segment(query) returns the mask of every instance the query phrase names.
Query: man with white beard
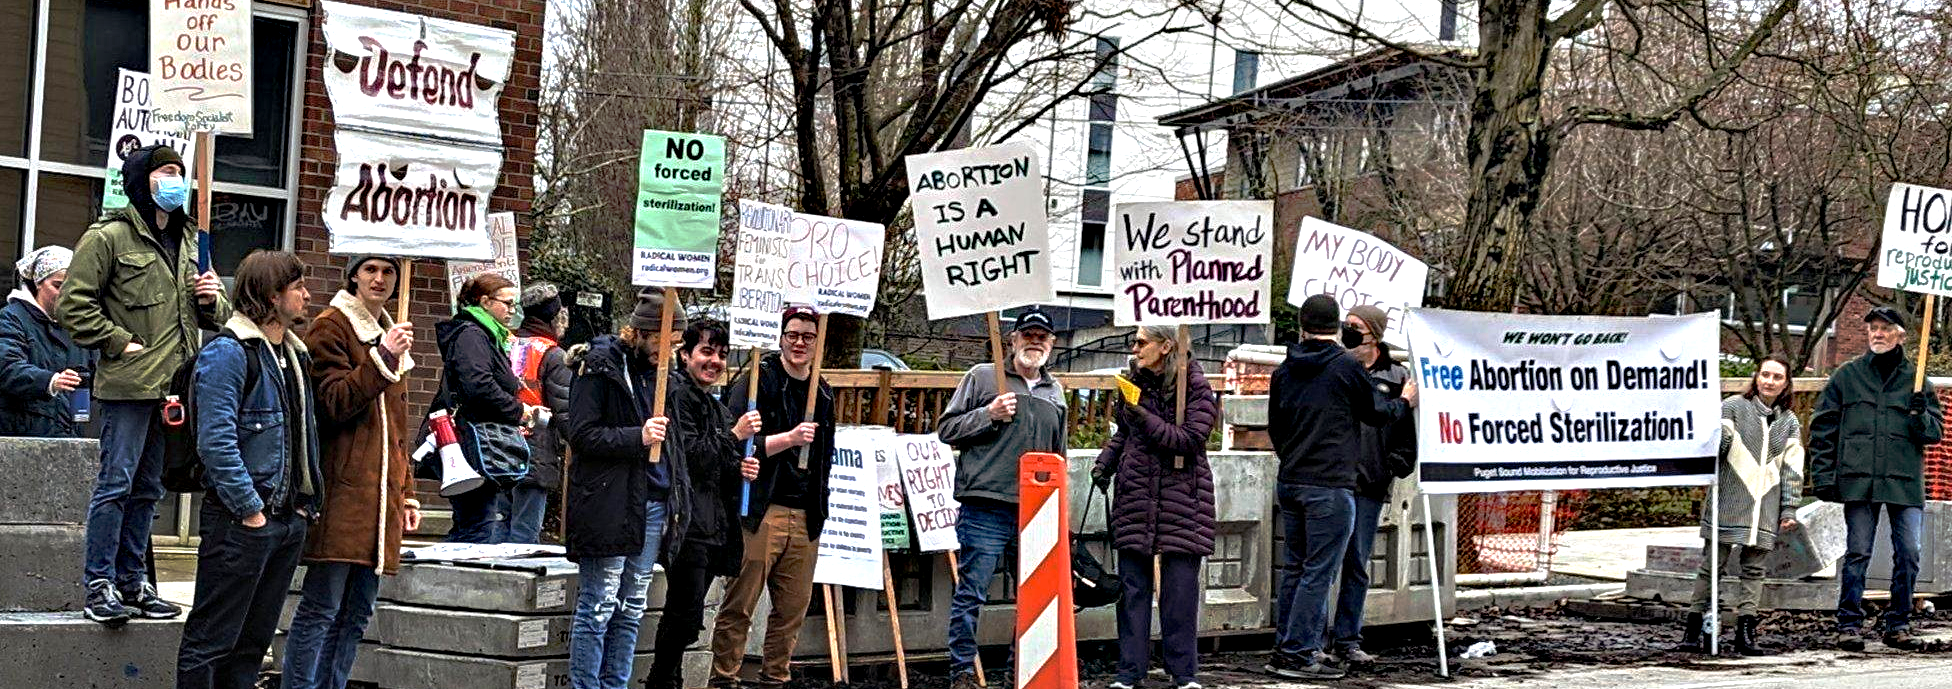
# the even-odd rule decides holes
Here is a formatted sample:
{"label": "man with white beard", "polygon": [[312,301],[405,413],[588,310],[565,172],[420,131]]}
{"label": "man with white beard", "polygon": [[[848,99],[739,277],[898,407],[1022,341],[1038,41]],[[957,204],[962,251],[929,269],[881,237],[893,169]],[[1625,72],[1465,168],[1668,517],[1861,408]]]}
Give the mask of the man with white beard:
{"label": "man with white beard", "polygon": [[1027,452],[1066,452],[1066,412],[1063,387],[1046,369],[1054,338],[1051,316],[1034,307],[1018,316],[1008,340],[1012,349],[1005,377],[1008,389],[998,394],[994,364],[979,364],[966,374],[955,391],[938,425],[939,438],[959,451],[955,494],[962,507],[956,529],[960,546],[959,582],[952,598],[948,638],[952,675],[951,689],[972,689],[977,686],[973,672],[978,650],[976,636],[978,614],[987,601],[991,580],[1004,553],[1016,543],[1019,460]]}

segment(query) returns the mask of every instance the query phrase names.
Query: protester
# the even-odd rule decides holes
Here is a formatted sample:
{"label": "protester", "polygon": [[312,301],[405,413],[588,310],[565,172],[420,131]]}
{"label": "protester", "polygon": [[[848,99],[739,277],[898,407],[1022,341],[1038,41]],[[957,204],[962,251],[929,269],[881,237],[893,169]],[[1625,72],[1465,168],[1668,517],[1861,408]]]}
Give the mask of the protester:
{"label": "protester", "polygon": [[[1735,607],[1737,614],[1735,644],[1741,655],[1766,655],[1757,638],[1758,611],[1767,554],[1773,549],[1779,531],[1795,527],[1794,512],[1801,498],[1803,452],[1800,422],[1791,409],[1789,368],[1784,358],[1773,356],[1762,359],[1745,392],[1723,400],[1718,478],[1719,510],[1711,516],[1705,501],[1701,518],[1703,543],[1713,543],[1717,533],[1727,556],[1741,564],[1741,582]],[[1707,652],[1703,624],[1710,602],[1710,587],[1718,578],[1705,555],[1696,576],[1691,608],[1686,620],[1682,651]]]}
{"label": "protester", "polygon": [[1046,369],[1055,337],[1050,315],[1034,307],[1019,315],[1010,335],[1011,358],[1005,370],[1007,390],[996,390],[995,364],[978,364],[963,377],[943,412],[938,428],[939,439],[959,451],[955,495],[961,506],[956,531],[960,545],[959,582],[952,597],[948,633],[952,689],[972,689],[977,686],[973,673],[978,651],[976,636],[978,618],[1000,560],[1017,539],[1019,459],[1025,452],[1066,452],[1066,411],[1062,386]]}
{"label": "protester", "polygon": [[517,396],[526,407],[534,409],[527,432],[531,463],[530,474],[504,495],[502,513],[510,515],[506,543],[539,543],[550,496],[561,487],[563,443],[559,431],[561,416],[567,410],[572,375],[559,336],[567,328],[569,315],[561,300],[558,286],[543,281],[524,288],[522,300],[524,318],[511,346],[512,368],[523,387]]}
{"label": "protester", "polygon": [[1883,643],[1895,649],[1916,650],[1922,646],[1908,626],[1918,567],[1924,498],[1923,451],[1942,439],[1941,406],[1929,380],[1916,393],[1912,390],[1915,368],[1904,349],[1905,317],[1893,308],[1877,306],[1864,317],[1869,352],[1846,363],[1832,374],[1811,419],[1808,459],[1813,493],[1819,499],[1843,504],[1847,536],[1846,552],[1841,569],[1836,644],[1846,651],[1862,650],[1863,590],[1881,511],[1889,517],[1892,552],[1890,602],[1884,616]]}
{"label": "protester", "polygon": [[304,266],[289,252],[258,251],[248,255],[236,270],[234,292],[237,310],[222,334],[205,345],[196,361],[195,379],[197,444],[208,492],[201,508],[194,606],[184,624],[177,668],[178,689],[248,689],[255,687],[289,587],[304,549],[307,524],[319,515],[322,486],[314,396],[308,373],[311,362],[305,345],[290,329],[302,320],[310,296],[304,285]]}
{"label": "protester", "polygon": [[729,335],[724,324],[704,319],[685,328],[679,354],[683,367],[672,371],[673,400],[680,405],[678,436],[683,445],[689,473],[689,492],[683,496],[674,495],[663,562],[667,577],[666,600],[655,636],[655,652],[648,679],[650,689],[682,689],[682,657],[702,631],[706,595],[715,576],[737,577],[744,549],[743,530],[739,527],[739,495],[742,482],[759,476],[759,460],[744,456],[744,442],[758,431],[763,420],[757,411],[740,416],[735,425],[732,414],[706,389],[717,384],[725,369]]}
{"label": "protester", "polygon": [[303,340],[312,357],[311,380],[316,389],[325,484],[322,515],[310,528],[303,562],[307,567],[301,598],[291,622],[282,670],[285,689],[343,689],[376,600],[380,575],[398,572],[402,533],[417,530],[420,519],[407,447],[413,427],[407,414],[405,375],[414,368],[412,323],[395,323],[385,304],[398,293],[398,264],[388,257],[362,256],[347,261],[345,286],[312,322]]}
{"label": "protester", "polygon": [[54,314],[78,344],[99,354],[92,390],[101,430],[101,469],[89,507],[83,580],[88,588],[83,615],[98,622],[118,625],[131,617],[168,618],[181,614],[180,608],[157,597],[148,579],[147,551],[156,502],[163,496],[162,475],[170,432],[166,422],[184,423],[165,402],[167,396],[188,396],[187,372],[200,341],[199,329],[217,330],[231,317],[231,308],[216,273],[197,271],[197,235],[184,208],[189,195],[181,156],[168,146],[157,145],[136,149],[125,157],[122,172],[128,207],[110,209],[81,236]]}
{"label": "protester", "polygon": [[[1336,609],[1331,630],[1336,655],[1346,667],[1369,665],[1375,660],[1361,648],[1364,611],[1370,583],[1369,566],[1383,506],[1389,502],[1393,482],[1414,472],[1418,454],[1414,419],[1408,415],[1384,427],[1361,425],[1357,430],[1358,450],[1352,533],[1342,559]],[[1391,358],[1389,346],[1380,339],[1387,330],[1388,316],[1383,310],[1370,304],[1352,308],[1345,322],[1346,331],[1356,332],[1361,342],[1347,350],[1367,372],[1372,385],[1385,402],[1400,395],[1411,374]]]}
{"label": "protester", "polygon": [[0,310],[0,435],[51,438],[71,438],[79,435],[77,402],[85,400],[86,391],[77,396],[92,368],[92,357],[75,343],[53,318],[73,254],[64,247],[48,246],[30,253],[15,265],[19,283]]}
{"label": "protester", "polygon": [[[834,443],[834,402],[831,386],[820,380],[812,422],[805,419],[818,317],[811,308],[789,306],[782,315],[782,350],[762,357],[756,400],[762,421],[759,432],[760,473],[751,485],[749,510],[742,520],[744,548],[738,576],[728,586],[713,629],[713,684],[735,684],[744,658],[753,613],[762,592],[770,594],[771,612],[767,620],[759,682],[773,686],[790,681],[790,660],[811,599],[818,540],[827,518],[827,493]],[[728,409],[747,408],[750,371],[733,380],[724,397]]]}
{"label": "protester", "polygon": [[[565,426],[574,457],[568,478],[567,556],[579,566],[579,585],[571,628],[569,672],[573,689],[622,689],[630,679],[641,619],[647,606],[648,590],[673,503],[690,494],[681,400],[675,387],[666,392],[665,415],[653,417],[658,377],[667,373],[668,352],[659,351],[659,316],[665,304],[660,290],[651,287],[640,294],[628,328],[619,336],[595,337],[577,364]],[[651,445],[662,443],[660,462],[648,462]]]}
{"label": "protester", "polygon": [[[1123,592],[1117,603],[1118,671],[1108,689],[1133,689],[1147,673],[1151,656],[1151,624],[1154,588],[1157,584],[1165,668],[1178,689],[1197,689],[1198,612],[1204,588],[1199,580],[1202,559],[1213,554],[1216,513],[1213,480],[1205,445],[1218,419],[1218,400],[1198,362],[1188,357],[1184,365],[1186,386],[1184,422],[1177,421],[1177,380],[1173,366],[1178,347],[1176,327],[1144,326],[1135,335],[1133,360],[1124,376],[1140,390],[1136,405],[1121,397],[1116,405],[1117,429],[1098,456],[1091,476],[1100,490],[1116,481],[1115,497],[1109,515]],[[1153,581],[1156,556],[1159,581]]]}
{"label": "protester", "polygon": [[1406,381],[1401,400],[1378,400],[1368,372],[1345,348],[1361,344],[1358,331],[1345,328],[1335,298],[1317,294],[1305,300],[1300,309],[1304,339],[1288,348],[1286,358],[1271,377],[1269,429],[1279,462],[1276,494],[1285,532],[1286,551],[1276,598],[1276,653],[1264,670],[1286,679],[1336,679],[1345,672],[1321,661],[1328,614],[1328,593],[1354,530],[1354,499],[1360,456],[1359,424],[1386,427],[1407,415],[1418,393],[1414,381]]}
{"label": "protester", "polygon": [[[463,446],[469,446],[470,423],[484,423],[523,425],[533,412],[517,398],[522,386],[510,366],[509,349],[512,336],[506,325],[517,302],[516,288],[507,278],[491,273],[478,276],[465,283],[458,295],[459,310],[451,320],[436,324],[436,338],[443,361],[442,386],[433,406],[438,409],[453,409]],[[449,498],[454,520],[447,542],[499,544],[507,538],[507,518],[496,509],[503,490],[492,478],[475,489]]]}

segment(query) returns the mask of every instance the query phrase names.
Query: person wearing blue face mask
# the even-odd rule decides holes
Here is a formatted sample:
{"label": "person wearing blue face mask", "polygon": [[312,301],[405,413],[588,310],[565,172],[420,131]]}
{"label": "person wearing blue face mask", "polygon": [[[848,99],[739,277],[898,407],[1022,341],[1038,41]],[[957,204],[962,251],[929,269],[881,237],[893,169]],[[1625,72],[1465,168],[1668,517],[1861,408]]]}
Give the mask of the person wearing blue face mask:
{"label": "person wearing blue face mask", "polygon": [[188,370],[201,343],[198,329],[218,330],[233,312],[215,273],[198,271],[196,233],[185,207],[189,196],[182,156],[170,147],[159,145],[136,149],[125,158],[122,177],[129,206],[107,209],[79,240],[55,314],[77,344],[100,354],[92,387],[101,434],[101,469],[88,512],[83,583],[86,587],[85,618],[115,626],[133,617],[168,618],[181,614],[181,608],[159,598],[148,578],[147,545],[156,502],[164,495],[163,472],[167,452],[187,452],[188,429],[176,400],[187,399]]}

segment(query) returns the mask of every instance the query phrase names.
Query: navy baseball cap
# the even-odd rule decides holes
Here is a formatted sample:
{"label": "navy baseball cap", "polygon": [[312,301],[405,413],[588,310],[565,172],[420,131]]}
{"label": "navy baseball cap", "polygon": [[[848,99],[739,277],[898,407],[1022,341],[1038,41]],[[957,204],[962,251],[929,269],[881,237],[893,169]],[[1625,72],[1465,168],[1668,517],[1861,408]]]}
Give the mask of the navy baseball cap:
{"label": "navy baseball cap", "polygon": [[1053,321],[1049,315],[1037,307],[1031,307],[1017,316],[1011,332],[1022,332],[1034,328],[1043,330],[1048,333],[1054,333]]}

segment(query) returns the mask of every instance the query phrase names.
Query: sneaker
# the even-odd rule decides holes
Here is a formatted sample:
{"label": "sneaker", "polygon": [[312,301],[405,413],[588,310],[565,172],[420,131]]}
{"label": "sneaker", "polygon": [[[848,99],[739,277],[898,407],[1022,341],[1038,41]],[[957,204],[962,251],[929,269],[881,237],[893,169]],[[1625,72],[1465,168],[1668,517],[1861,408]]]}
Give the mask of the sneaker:
{"label": "sneaker", "polygon": [[1341,659],[1345,664],[1355,666],[1361,666],[1373,664],[1376,659],[1358,647],[1351,647],[1341,651]]}
{"label": "sneaker", "polygon": [[1855,630],[1839,631],[1835,639],[1836,646],[1841,650],[1849,652],[1860,652],[1864,650],[1865,643],[1860,633]]}
{"label": "sneaker", "polygon": [[120,595],[122,603],[132,616],[148,619],[173,619],[183,612],[180,606],[160,598],[154,585],[144,581],[137,590],[123,591]]}
{"label": "sneaker", "polygon": [[[1907,651],[1915,651],[1923,649],[1922,641],[1911,634],[1909,628],[1901,628],[1896,630],[1885,633],[1882,638],[1883,645],[1893,649]],[[1860,639],[1859,646],[1863,645]]]}
{"label": "sneaker", "polygon": [[1135,689],[1136,682],[1127,682],[1120,680],[1112,680],[1105,685],[1105,689]]}
{"label": "sneaker", "polygon": [[105,579],[97,579],[87,583],[87,594],[83,612],[86,619],[109,626],[121,626],[130,620],[132,614],[122,603],[112,583]]}
{"label": "sneaker", "polygon": [[1323,679],[1330,680],[1343,678],[1347,674],[1344,670],[1319,662],[1314,662],[1296,669],[1303,679]]}
{"label": "sneaker", "polygon": [[1198,681],[1187,680],[1189,681],[1181,682],[1176,684],[1176,689],[1203,689],[1203,687]]}
{"label": "sneaker", "polygon": [[1286,679],[1305,679],[1310,676],[1301,672],[1301,668],[1310,665],[1319,665],[1313,663],[1305,664],[1299,658],[1277,651],[1263,667],[1265,672],[1276,677]]}
{"label": "sneaker", "polygon": [[977,683],[976,678],[973,672],[959,672],[954,675],[950,685],[950,689],[981,689],[981,685]]}

